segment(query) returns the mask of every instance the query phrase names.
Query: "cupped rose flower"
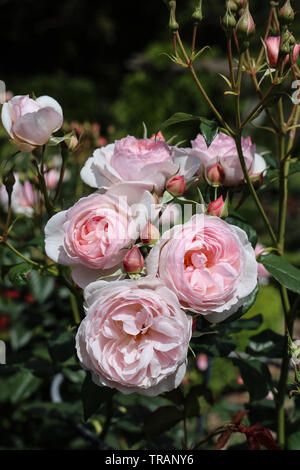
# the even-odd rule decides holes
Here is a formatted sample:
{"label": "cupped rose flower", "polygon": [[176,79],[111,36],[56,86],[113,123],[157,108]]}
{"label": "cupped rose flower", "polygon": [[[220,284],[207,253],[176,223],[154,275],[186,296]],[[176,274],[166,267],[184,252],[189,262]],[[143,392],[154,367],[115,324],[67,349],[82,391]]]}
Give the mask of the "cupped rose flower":
{"label": "cupped rose flower", "polygon": [[57,263],[72,266],[72,278],[80,287],[84,287],[89,283],[103,276],[109,275],[120,268],[128,247],[138,238],[141,228],[145,225],[148,215],[148,206],[153,199],[149,192],[144,195],[139,205],[129,205],[131,201],[124,197],[120,197],[109,191],[105,194],[95,193],[87,197],[83,197],[69,209],[55,214],[47,223],[45,229],[45,246],[47,255]]}
{"label": "cupped rose flower", "polygon": [[114,185],[124,182],[134,185],[138,182],[142,189],[151,191],[155,190],[158,194],[162,194],[168,179],[179,171],[179,173],[187,177],[193,176],[198,168],[200,162],[178,149],[169,146],[166,142],[159,139],[137,139],[131,136],[127,137],[101,148],[96,149],[92,156],[86,162],[81,171],[81,177],[85,183],[92,187],[97,188],[103,191]]}
{"label": "cupped rose flower", "polygon": [[192,318],[182,310],[175,294],[171,291],[160,281],[154,278],[145,277],[138,280],[125,280],[112,282],[98,281],[90,284],[84,291],[87,315],[80,325],[76,338],[77,355],[83,367],[92,372],[92,379],[97,385],[115,388],[125,394],[136,393],[149,396],[155,396],[176,388],[181,382],[185,374],[189,341],[191,337]]}
{"label": "cupped rose flower", "polygon": [[[16,214],[23,214],[31,218],[34,214],[34,210],[39,200],[39,195],[30,182],[26,181],[22,184],[20,181],[18,174],[14,173],[15,181],[12,192],[11,199],[11,203],[12,211]],[[4,183],[0,187],[0,203],[7,212],[8,204],[8,196]]]}
{"label": "cupped rose flower", "polygon": [[7,102],[3,104],[2,111],[2,122],[4,127],[13,140],[13,142],[21,151],[30,152],[35,148],[46,144],[50,138],[53,132],[57,131],[62,125],[63,119],[63,115],[61,107],[54,99],[48,96],[42,96],[36,99],[30,99],[28,94],[23,96],[16,96]]}
{"label": "cupped rose flower", "polygon": [[[271,36],[265,40],[266,51],[269,64],[272,67],[276,67],[278,60],[280,44],[280,36],[273,37]],[[293,60],[296,61],[300,51],[300,44],[296,44],[294,47],[293,52]],[[286,64],[289,60],[289,57],[287,55],[284,61]]]}
{"label": "cupped rose flower", "polygon": [[[219,133],[208,148],[203,136],[199,134],[192,143],[192,149],[189,153],[198,157],[200,161],[200,165],[197,173],[204,178],[206,174],[210,174],[210,170],[219,163],[222,170],[222,184],[225,186],[233,186],[244,182],[244,177],[240,162],[236,148],[235,142],[233,138],[223,133]],[[250,137],[242,138],[242,148],[247,170],[250,175],[261,173],[266,169],[266,165],[265,161],[261,155],[255,153],[255,145],[252,144]]]}
{"label": "cupped rose flower", "polygon": [[254,289],[257,283],[257,264],[254,251],[244,231],[237,227],[229,224],[217,217],[200,214],[196,214],[185,225],[178,225],[163,234],[161,238],[152,249],[146,260],[146,266],[148,274],[158,276],[169,288],[175,292],[183,308],[204,315],[210,322],[219,322],[235,313],[242,304],[244,300]]}

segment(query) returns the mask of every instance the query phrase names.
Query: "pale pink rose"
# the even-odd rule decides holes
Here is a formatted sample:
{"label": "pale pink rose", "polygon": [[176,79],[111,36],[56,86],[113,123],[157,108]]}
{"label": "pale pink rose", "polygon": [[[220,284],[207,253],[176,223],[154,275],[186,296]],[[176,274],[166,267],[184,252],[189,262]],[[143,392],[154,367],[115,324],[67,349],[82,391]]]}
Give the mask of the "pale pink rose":
{"label": "pale pink rose", "polygon": [[186,183],[183,175],[179,175],[173,177],[167,182],[166,189],[168,192],[174,196],[182,196],[186,190]]}
{"label": "pale pink rose", "polygon": [[28,94],[23,96],[16,96],[7,102],[3,104],[2,111],[2,122],[4,127],[11,137],[14,143],[21,151],[30,152],[35,148],[46,144],[50,138],[53,132],[57,131],[62,126],[63,118],[62,109],[56,100],[48,96],[41,96],[35,100],[30,98]]}
{"label": "pale pink rose", "polygon": [[[280,44],[280,36],[276,36],[278,37],[270,37],[265,40],[265,41],[267,56],[270,67],[276,67],[278,59]],[[300,51],[300,44],[296,44],[294,47],[293,54],[293,60],[296,61]],[[286,64],[289,60],[289,57],[287,56],[286,55],[285,62]]]}
{"label": "pale pink rose", "polygon": [[[244,182],[244,177],[236,148],[235,142],[233,138],[223,133],[219,133],[215,138],[209,147],[207,147],[204,137],[199,134],[193,142],[192,140],[192,149],[189,153],[198,157],[200,161],[200,166],[198,172],[203,178],[219,162],[224,173],[224,177],[222,184],[226,186],[233,186]],[[266,169],[266,164],[262,156],[256,153],[255,152],[255,145],[252,144],[250,137],[242,139],[242,149],[246,165],[249,175],[261,173]]]}
{"label": "pale pink rose", "polygon": [[222,194],[219,198],[212,202],[208,204],[207,209],[207,213],[210,215],[214,216],[221,217],[224,209],[225,204],[223,198]]}
{"label": "pale pink rose", "polygon": [[169,147],[167,143],[159,139],[137,139],[131,136],[125,138],[101,148],[96,149],[92,157],[87,160],[81,171],[81,177],[85,183],[92,187],[97,188],[103,191],[114,185],[124,182],[134,185],[138,182],[142,189],[151,191],[155,190],[158,194],[162,194],[168,179],[173,175],[177,173],[189,178],[195,174],[199,166],[199,160],[180,149],[173,147]]}
{"label": "pale pink rose", "polygon": [[55,188],[56,187],[59,180],[59,176],[60,176],[59,172],[55,169],[52,169],[48,170],[45,168],[44,176],[47,189],[51,190]]}
{"label": "pale pink rose", "polygon": [[157,279],[146,277],[136,280],[125,280],[108,283],[104,281],[98,281],[90,284],[84,291],[87,315],[80,325],[76,338],[77,355],[83,367],[92,372],[92,379],[97,385],[115,388],[125,394],[136,393],[149,396],[155,396],[176,388],[181,382],[185,374],[189,341],[191,337],[191,330],[192,318],[184,313],[175,294]]}
{"label": "pale pink rose", "polygon": [[83,287],[102,276],[108,275],[120,268],[128,247],[138,238],[141,229],[147,221],[148,213],[148,203],[154,200],[150,194],[144,194],[140,205],[128,205],[132,202],[109,191],[104,194],[96,193],[82,198],[73,206],[69,209],[55,214],[48,222],[45,228],[45,246],[47,255],[57,263],[72,266],[72,278],[79,286]]}
{"label": "pale pink rose", "polygon": [[148,274],[158,276],[169,288],[175,292],[183,308],[206,316],[207,320],[214,322],[220,322],[235,313],[242,304],[244,300],[254,289],[257,283],[257,264],[254,251],[244,231],[237,227],[232,225],[217,217],[200,214],[196,214],[186,223],[182,225],[177,225],[163,234],[161,238],[152,249],[146,260],[146,266]]}
{"label": "pale pink rose", "polygon": [[[26,181],[22,184],[20,181],[18,174],[14,174],[15,180],[11,197],[11,203],[12,211],[16,214],[23,214],[31,218],[34,214],[34,210],[39,200],[39,195],[30,182]],[[1,184],[0,189],[0,203],[7,212],[8,202],[8,195],[5,186]]]}
{"label": "pale pink rose", "polygon": [[[266,269],[262,263],[258,263],[258,279],[260,284],[264,285],[268,284],[270,276],[270,274]],[[255,254],[257,258],[260,255],[267,254],[263,245],[258,243],[255,248]]]}

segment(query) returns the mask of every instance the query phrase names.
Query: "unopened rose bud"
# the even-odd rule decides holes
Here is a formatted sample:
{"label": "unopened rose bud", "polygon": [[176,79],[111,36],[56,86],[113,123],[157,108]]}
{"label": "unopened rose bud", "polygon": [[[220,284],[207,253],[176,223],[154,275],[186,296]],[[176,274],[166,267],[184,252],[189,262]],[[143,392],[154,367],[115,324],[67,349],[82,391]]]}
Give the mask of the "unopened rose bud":
{"label": "unopened rose bud", "polygon": [[165,139],[161,131],[159,130],[156,135],[154,132],[151,137],[152,141],[153,140],[165,141]]}
{"label": "unopened rose bud", "polygon": [[227,37],[230,38],[234,29],[236,25],[236,21],[235,18],[230,9],[227,9],[225,16],[221,19],[221,25]]}
{"label": "unopened rose bud", "polygon": [[247,4],[244,11],[237,24],[236,28],[237,34],[239,39],[246,41],[250,39],[250,38],[255,32],[255,24],[252,16],[249,10],[249,5]]}
{"label": "unopened rose bud", "polygon": [[159,204],[159,198],[156,192],[153,192],[152,194],[154,201],[155,204]]}
{"label": "unopened rose bud", "polygon": [[141,272],[144,266],[144,259],[138,247],[134,246],[133,248],[129,250],[127,254],[125,256],[123,262],[124,269],[127,273],[132,274],[137,274]]}
{"label": "unopened rose bud", "polygon": [[176,8],[176,1],[171,1],[169,2],[170,12],[169,27],[171,31],[175,33],[179,29],[179,25],[176,20],[175,14]]}
{"label": "unopened rose bud", "polygon": [[202,21],[203,17],[202,8],[202,0],[200,0],[199,4],[195,9],[192,15],[192,19],[196,22]]}
{"label": "unopened rose bud", "polygon": [[177,196],[182,196],[184,193],[186,189],[186,185],[183,174],[178,176],[173,177],[167,182],[166,189],[170,194],[176,197]]}
{"label": "unopened rose bud", "polygon": [[233,0],[227,0],[226,3],[226,8],[232,12],[236,12],[238,9],[238,4]]}
{"label": "unopened rose bud", "polygon": [[13,169],[8,172],[8,174],[4,177],[3,182],[4,186],[5,185],[8,195],[11,195],[13,190],[13,187],[15,183],[15,178],[14,174]]}
{"label": "unopened rose bud", "polygon": [[283,25],[287,25],[293,22],[294,20],[294,16],[295,16],[293,8],[291,7],[290,0],[287,0],[280,10],[279,11],[278,15],[280,23]]}
{"label": "unopened rose bud", "polygon": [[207,178],[209,184],[214,185],[221,185],[224,181],[225,177],[225,173],[223,169],[219,163],[216,163],[216,164],[209,168],[206,172],[206,180]]}
{"label": "unopened rose bud", "polygon": [[280,50],[280,52],[279,52],[281,56],[289,55],[292,54],[296,43],[295,39],[291,32],[287,29],[283,32]]}
{"label": "unopened rose bud", "polygon": [[222,194],[219,198],[212,202],[208,204],[207,210],[207,214],[214,216],[221,217],[227,217],[228,213],[228,211],[226,205],[226,201],[224,202]]}
{"label": "unopened rose bud", "polygon": [[71,139],[67,141],[67,145],[69,149],[69,150],[74,151],[78,144],[78,140],[76,136],[77,135],[72,135]]}
{"label": "unopened rose bud", "polygon": [[157,242],[157,241],[160,237],[160,233],[158,229],[149,221],[148,221],[144,228],[142,230],[140,236],[141,241],[146,244],[153,244]]}

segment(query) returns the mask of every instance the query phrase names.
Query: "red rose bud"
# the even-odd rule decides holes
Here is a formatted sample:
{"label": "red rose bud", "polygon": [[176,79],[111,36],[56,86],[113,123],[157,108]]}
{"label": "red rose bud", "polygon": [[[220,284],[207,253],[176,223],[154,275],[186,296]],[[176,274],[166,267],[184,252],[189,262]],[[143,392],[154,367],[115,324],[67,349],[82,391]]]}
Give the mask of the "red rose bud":
{"label": "red rose bud", "polygon": [[141,232],[140,237],[142,242],[146,244],[155,243],[160,237],[160,233],[158,229],[149,221],[147,223]]}
{"label": "red rose bud", "polygon": [[210,184],[215,185],[222,185],[223,182],[225,178],[225,173],[223,169],[219,163],[216,163],[215,165],[209,168],[206,172],[206,178]]}
{"label": "red rose bud", "polygon": [[183,174],[178,176],[175,176],[171,178],[168,182],[166,186],[167,191],[172,195],[175,196],[182,196],[184,193],[186,189],[186,185]]}
{"label": "red rose bud", "polygon": [[123,262],[124,268],[125,271],[130,274],[137,274],[141,272],[144,266],[144,259],[138,247],[136,246],[135,246],[131,249],[130,249],[124,258]]}
{"label": "red rose bud", "polygon": [[212,202],[208,204],[207,210],[207,214],[214,216],[221,217],[227,216],[227,213],[226,202],[224,202],[222,194],[219,198]]}
{"label": "red rose bud", "polygon": [[278,16],[281,24],[283,25],[287,25],[293,22],[294,20],[294,16],[295,16],[293,8],[291,7],[290,0],[287,0],[280,10],[279,11]]}
{"label": "red rose bud", "polygon": [[151,137],[152,140],[156,140],[165,141],[165,139],[161,131],[157,131],[159,132],[157,134],[153,133]]}
{"label": "red rose bud", "polygon": [[237,24],[236,28],[239,39],[246,40],[250,38],[255,32],[255,24],[252,16],[249,10],[249,5],[247,4],[244,11]]}

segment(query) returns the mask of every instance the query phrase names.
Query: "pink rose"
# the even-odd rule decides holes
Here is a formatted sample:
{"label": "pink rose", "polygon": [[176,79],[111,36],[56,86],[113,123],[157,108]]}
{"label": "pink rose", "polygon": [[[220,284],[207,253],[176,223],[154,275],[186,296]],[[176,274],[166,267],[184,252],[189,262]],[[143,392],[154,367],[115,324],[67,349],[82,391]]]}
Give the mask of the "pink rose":
{"label": "pink rose", "polygon": [[242,304],[244,300],[254,289],[257,283],[257,264],[254,251],[248,240],[246,233],[238,227],[229,224],[217,217],[200,214],[196,214],[185,225],[177,225],[163,234],[161,238],[152,249],[146,260],[146,266],[148,274],[158,276],[169,288],[175,292],[183,308],[204,315],[210,322],[219,322],[235,313]]}
{"label": "pink rose", "polygon": [[[265,41],[267,56],[270,67],[276,67],[278,59],[279,54],[280,42],[280,36],[276,36],[278,37],[270,37],[265,40]],[[300,51],[300,44],[296,44],[294,47],[293,54],[293,60],[296,61]],[[287,56],[286,55],[285,62],[286,64],[289,60],[289,57]]]}
{"label": "pink rose", "polygon": [[[214,216],[221,217],[224,211],[225,207],[225,203],[223,199],[223,196],[222,195],[214,201],[210,202],[207,207],[207,213],[210,215]],[[227,213],[229,212],[227,211],[226,211]]]}
{"label": "pink rose", "polygon": [[[14,174],[15,180],[15,184],[14,184],[11,198],[12,204],[11,202],[12,211],[16,214],[23,214],[31,218],[34,214],[34,210],[39,200],[39,195],[34,189],[33,185],[28,181],[26,181],[22,184],[20,181],[18,174]],[[6,211],[7,210],[8,202],[8,195],[5,186],[1,184],[0,189],[0,202]]]}
{"label": "pink rose", "polygon": [[97,385],[115,388],[125,394],[136,392],[143,395],[155,396],[175,388],[180,384],[185,374],[189,341],[191,337],[192,318],[186,315],[182,310],[175,294],[157,279],[146,277],[136,280],[126,280],[109,283],[102,281],[98,281],[91,284],[85,289],[85,295],[87,315],[80,325],[76,338],[76,347],[79,360],[84,368],[91,371],[93,380]]}
{"label": "pink rose", "polygon": [[131,135],[116,142],[95,150],[93,156],[88,159],[81,171],[81,177],[85,183],[92,187],[98,188],[101,190],[105,190],[112,186],[124,182],[134,185],[143,183],[142,189],[151,191],[155,189],[159,195],[162,193],[169,178],[178,172],[188,178],[194,175],[198,168],[199,164],[198,160],[186,154],[180,149],[173,148],[169,147],[167,143],[159,139],[137,139]]}
{"label": "pink rose", "polygon": [[46,144],[50,138],[53,132],[57,131],[62,126],[63,118],[62,109],[56,100],[48,96],[41,96],[35,100],[26,95],[24,96],[16,96],[7,102],[3,104],[2,111],[2,121],[3,125],[13,140],[14,144],[22,151],[29,152],[35,148]]}
{"label": "pink rose", "polygon": [[[207,147],[204,137],[199,134],[193,142],[192,140],[192,149],[191,153],[200,159],[200,166],[198,172],[202,177],[209,172],[212,167],[216,168],[215,165],[219,163],[224,173],[223,185],[228,186],[236,185],[244,182],[244,177],[237,152],[235,142],[233,138],[223,133],[219,133],[215,138],[209,147]],[[262,156],[256,153],[255,152],[255,145],[252,144],[250,137],[242,139],[242,149],[246,165],[249,175],[261,173],[266,169],[266,164]]]}
{"label": "pink rose", "polygon": [[[135,214],[134,206],[129,207],[126,198],[118,197],[115,193],[108,192],[104,194],[95,193],[87,197],[83,197],[70,209],[55,214],[48,222],[45,228],[45,246],[47,255],[57,263],[72,266],[72,278],[80,287],[84,287],[89,283],[102,276],[108,275],[120,268],[128,247],[138,238],[139,232],[147,220],[147,195],[142,199],[140,208],[139,205]],[[152,197],[148,194],[150,201]]]}

